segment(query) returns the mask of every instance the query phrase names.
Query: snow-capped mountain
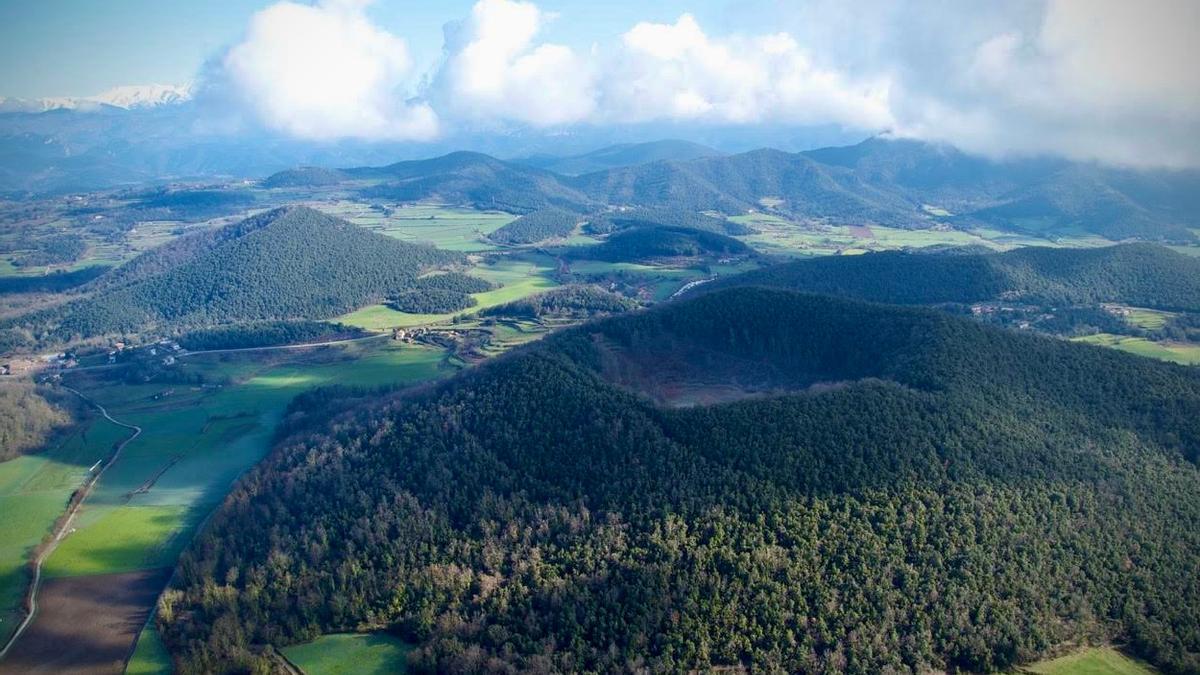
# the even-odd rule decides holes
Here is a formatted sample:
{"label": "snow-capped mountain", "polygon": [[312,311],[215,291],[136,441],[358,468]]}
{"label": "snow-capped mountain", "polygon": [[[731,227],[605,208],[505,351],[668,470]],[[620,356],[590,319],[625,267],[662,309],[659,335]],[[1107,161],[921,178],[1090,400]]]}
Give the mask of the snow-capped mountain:
{"label": "snow-capped mountain", "polygon": [[177,104],[191,99],[191,84],[175,85],[150,84],[148,85],[131,85],[115,87],[97,95],[85,97],[55,97],[32,99],[8,98],[0,97],[0,112],[30,112],[35,113],[58,109],[85,110],[97,109],[103,106],[110,106],[125,109],[135,109]]}

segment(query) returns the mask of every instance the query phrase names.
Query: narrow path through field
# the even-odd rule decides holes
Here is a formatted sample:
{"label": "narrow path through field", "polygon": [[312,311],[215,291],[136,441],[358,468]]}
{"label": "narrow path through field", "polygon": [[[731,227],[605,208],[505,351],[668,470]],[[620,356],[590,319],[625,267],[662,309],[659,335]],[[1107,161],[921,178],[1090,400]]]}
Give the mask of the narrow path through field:
{"label": "narrow path through field", "polygon": [[69,532],[71,524],[94,486],[109,467],[116,462],[124,448],[142,433],[141,427],[123,422],[113,418],[103,406],[71,387],[63,385],[63,388],[73,393],[88,404],[96,408],[106,420],[116,425],[134,431],[131,435],[119,444],[108,460],[86,478],[78,493],[78,497],[73,496],[64,517],[46,546],[40,549],[33,560],[34,568],[34,577],[27,595],[27,612],[24,619],[0,652],[0,661],[4,658],[32,622],[37,612],[37,594],[41,584],[43,563],[54,551],[65,535]]}

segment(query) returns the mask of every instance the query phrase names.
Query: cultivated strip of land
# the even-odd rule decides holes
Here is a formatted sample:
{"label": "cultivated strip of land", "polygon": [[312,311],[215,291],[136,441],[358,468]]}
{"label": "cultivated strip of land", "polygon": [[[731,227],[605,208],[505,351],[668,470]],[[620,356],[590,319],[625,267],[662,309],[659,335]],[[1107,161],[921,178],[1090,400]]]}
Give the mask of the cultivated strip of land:
{"label": "cultivated strip of land", "polygon": [[113,453],[94,471],[86,478],[83,484],[70,500],[66,511],[54,529],[46,545],[38,549],[32,562],[34,576],[28,591],[26,603],[27,611],[26,616],[0,652],[0,662],[4,659],[35,618],[37,611],[37,596],[42,580],[42,567],[44,562],[54,551],[70,528],[79,510],[94,486],[105,472],[119,457],[124,448],[142,433],[141,427],[120,421],[112,417],[103,406],[70,387],[63,386],[81,399],[98,410],[105,419],[118,426],[129,429],[134,433],[117,445]]}

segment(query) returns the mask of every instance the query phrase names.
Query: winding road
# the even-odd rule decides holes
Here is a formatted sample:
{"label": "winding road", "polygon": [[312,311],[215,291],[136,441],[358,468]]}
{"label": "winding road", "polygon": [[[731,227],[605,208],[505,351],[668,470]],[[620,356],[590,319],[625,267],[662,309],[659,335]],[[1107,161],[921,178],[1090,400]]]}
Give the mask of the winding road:
{"label": "winding road", "polygon": [[0,652],[0,661],[4,658],[32,622],[37,612],[37,594],[41,584],[43,562],[51,555],[68,532],[74,519],[93,488],[107,469],[116,462],[124,448],[142,433],[141,427],[123,422],[113,418],[103,406],[69,386],[62,385],[62,388],[68,390],[99,411],[104,418],[117,426],[132,430],[132,434],[118,445],[108,460],[101,465],[98,471],[91,472],[81,487],[77,498],[73,495],[67,512],[49,542],[38,554],[34,561],[34,577],[27,595],[28,610],[24,619]]}

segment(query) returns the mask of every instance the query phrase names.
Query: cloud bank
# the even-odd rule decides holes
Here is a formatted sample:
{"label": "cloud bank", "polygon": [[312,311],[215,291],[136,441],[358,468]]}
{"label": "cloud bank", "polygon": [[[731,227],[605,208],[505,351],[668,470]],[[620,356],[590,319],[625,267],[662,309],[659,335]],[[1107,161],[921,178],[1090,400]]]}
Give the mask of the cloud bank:
{"label": "cloud bank", "polygon": [[404,93],[412,74],[412,64],[405,41],[370,23],[364,11],[369,3],[364,0],[324,0],[313,6],[281,1],[254,15],[243,41],[231,48],[221,61],[225,76],[247,104],[270,127],[297,136],[314,139],[359,138],[382,139],[429,139],[437,136],[437,116],[427,103],[409,101]]}
{"label": "cloud bank", "polygon": [[604,36],[585,48],[545,41],[542,37],[551,21],[570,21],[569,12],[556,17],[523,0],[478,0],[468,15],[447,25],[443,57],[430,70],[415,71],[403,38],[371,22],[367,0],[323,0],[312,6],[280,1],[254,16],[243,40],[222,56],[223,77],[267,127],[305,138],[427,140],[449,130],[520,126],[551,131],[567,127],[679,122],[724,127],[767,125],[804,127],[825,125],[946,142],[991,156],[1049,154],[1126,165],[1200,166],[1200,70],[1191,66],[1200,54],[1200,4],[1191,0],[1020,0],[1011,4],[812,0],[783,6],[764,0],[765,14],[785,30],[715,34],[688,13],[671,23],[634,22],[623,34]]}

